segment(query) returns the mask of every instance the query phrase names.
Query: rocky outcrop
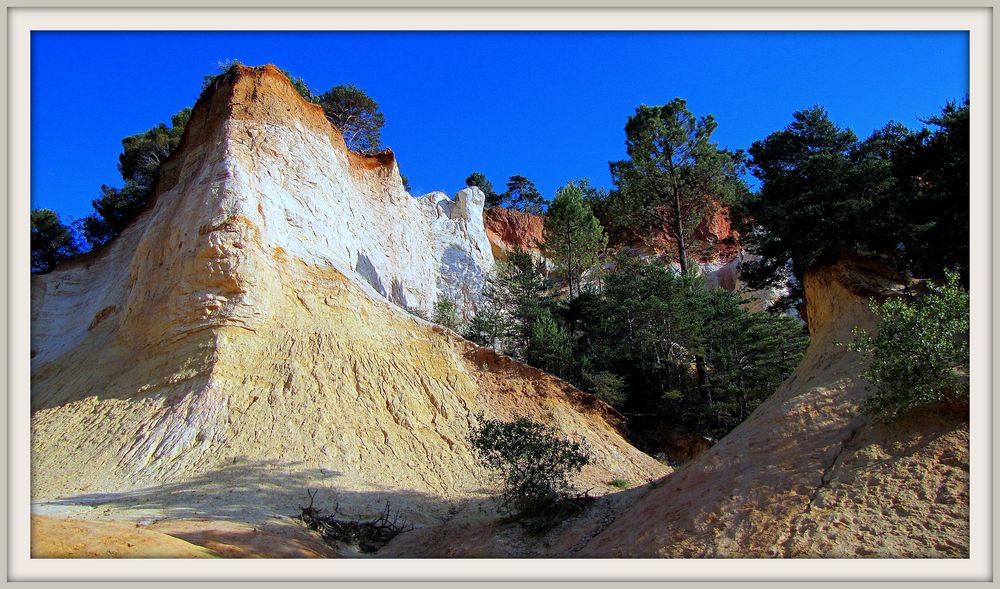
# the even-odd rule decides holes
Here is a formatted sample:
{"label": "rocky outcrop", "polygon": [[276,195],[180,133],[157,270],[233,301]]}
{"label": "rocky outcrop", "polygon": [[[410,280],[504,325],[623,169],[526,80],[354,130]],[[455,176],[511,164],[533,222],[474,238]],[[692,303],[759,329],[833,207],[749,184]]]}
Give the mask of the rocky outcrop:
{"label": "rocky outcrop", "polygon": [[518,249],[537,255],[542,255],[541,245],[544,241],[544,217],[511,209],[499,207],[487,208],[484,215],[485,230],[492,248],[494,258],[499,261],[505,260],[509,252]]}
{"label": "rocky outcrop", "polygon": [[867,298],[891,296],[900,286],[893,275],[871,261],[845,260],[833,266],[807,274],[804,282],[812,341],[803,363],[772,397],[719,443],[660,482],[578,552],[580,556],[672,557],[722,556],[727,557],[967,557],[969,552],[968,420],[965,412],[942,407],[912,415],[892,425],[871,422],[858,412],[867,392],[859,376],[865,368],[863,359],[839,344],[851,340],[854,325],[873,330],[875,321],[867,307]]}
{"label": "rocky outcrop", "polygon": [[[711,268],[725,266],[738,257],[743,251],[739,241],[739,233],[732,227],[728,209],[719,203],[713,201],[709,211],[700,222],[694,233],[694,240],[688,244],[688,257],[696,260],[700,266]],[[629,232],[619,236],[612,245],[613,249],[626,248],[645,256],[662,257],[675,260],[677,256],[676,238],[672,227],[664,226],[639,233]]]}
{"label": "rocky outcrop", "polygon": [[668,469],[630,446],[621,434],[621,418],[611,408],[555,378],[479,348],[400,309],[400,304],[425,306],[444,292],[464,296],[492,260],[481,221],[481,193],[466,189],[453,202],[439,194],[413,199],[402,190],[391,153],[369,159],[349,152],[318,109],[302,100],[275,67],[239,68],[198,101],[179,149],[165,165],[153,204],[105,249],[32,280],[32,493],[36,509],[49,514],[103,514],[101,518],[134,522],[201,521],[201,529],[184,526],[179,538],[220,538],[197,531],[227,530],[218,520],[259,525],[296,514],[312,488],[327,510],[337,503],[346,516],[371,517],[391,503],[393,510],[418,526],[439,522],[454,509],[483,494],[483,475],[466,440],[476,413],[494,417],[531,416],[590,446],[595,459],[582,480],[600,492],[616,477],[640,480],[663,475]]}

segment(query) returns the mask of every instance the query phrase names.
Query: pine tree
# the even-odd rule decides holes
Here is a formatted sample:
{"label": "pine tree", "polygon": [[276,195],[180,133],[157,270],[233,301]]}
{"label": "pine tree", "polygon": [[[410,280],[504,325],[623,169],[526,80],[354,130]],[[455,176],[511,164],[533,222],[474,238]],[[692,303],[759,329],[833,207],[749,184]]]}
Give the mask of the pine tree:
{"label": "pine tree", "polygon": [[557,376],[566,377],[572,363],[572,339],[565,329],[559,324],[548,309],[541,309],[531,326],[531,333],[527,353],[527,359],[530,364]]}
{"label": "pine tree", "polygon": [[545,200],[532,181],[525,177],[520,175],[509,176],[507,186],[507,190],[502,196],[502,201],[507,207],[537,215],[540,215],[544,213]]}
{"label": "pine tree", "polygon": [[628,160],[611,163],[612,175],[618,188],[616,210],[635,228],[669,227],[677,242],[677,259],[683,274],[688,270],[688,249],[698,225],[715,201],[730,202],[747,189],[737,173],[743,156],[720,149],[710,138],[718,125],[710,114],[697,120],[688,110],[684,100],[677,98],[662,106],[640,105],[625,125]]}
{"label": "pine tree", "polygon": [[545,249],[556,264],[557,270],[567,279],[570,299],[580,292],[580,276],[596,264],[607,245],[607,238],[600,223],[583,200],[583,190],[579,183],[571,182],[557,191],[545,218],[544,227]]}
{"label": "pine tree", "polygon": [[31,272],[40,274],[50,272],[58,265],[61,260],[79,251],[76,238],[71,228],[61,222],[58,214],[49,209],[33,209],[30,216],[31,224]]}

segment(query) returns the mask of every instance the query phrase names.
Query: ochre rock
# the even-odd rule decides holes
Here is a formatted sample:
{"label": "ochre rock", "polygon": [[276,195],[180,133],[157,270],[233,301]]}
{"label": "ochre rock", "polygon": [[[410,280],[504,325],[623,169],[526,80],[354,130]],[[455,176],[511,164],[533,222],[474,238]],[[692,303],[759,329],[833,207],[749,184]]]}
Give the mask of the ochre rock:
{"label": "ochre rock", "polygon": [[169,535],[140,528],[133,524],[114,522],[79,520],[38,515],[31,515],[31,558],[213,558],[219,556],[215,552]]}
{"label": "ochre rock", "polygon": [[511,250],[518,249],[541,256],[541,245],[544,241],[544,217],[521,211],[500,207],[485,209],[484,218],[485,229],[496,260],[505,260]]}
{"label": "ochre rock", "polygon": [[[619,415],[607,405],[553,377],[478,347],[401,309],[402,304],[427,304],[449,284],[469,284],[493,261],[482,230],[478,190],[463,191],[454,203],[437,197],[414,199],[401,190],[392,153],[367,158],[350,153],[318,108],[303,101],[275,67],[238,68],[199,99],[179,149],[164,166],[154,202],[109,246],[32,280],[32,497],[46,513],[100,513],[124,521],[219,520],[253,525],[298,514],[309,488],[318,490],[317,505],[330,510],[336,503],[347,518],[371,518],[387,505],[417,526],[439,523],[456,505],[485,496],[488,484],[466,438],[475,415],[534,418],[587,445],[595,459],[579,482],[602,494],[615,477],[644,482],[670,470],[627,444]],[[481,253],[485,263],[469,265]]]}
{"label": "ochre rock", "polygon": [[[739,233],[732,228],[729,209],[711,197],[706,197],[710,202],[710,207],[694,232],[694,240],[687,244],[687,256],[694,259],[703,267],[717,267],[725,265],[737,258],[743,250],[739,240]],[[675,262],[678,254],[674,229],[668,225],[639,232],[632,231],[618,236],[610,246],[614,249],[628,248],[644,256],[662,257]]]}

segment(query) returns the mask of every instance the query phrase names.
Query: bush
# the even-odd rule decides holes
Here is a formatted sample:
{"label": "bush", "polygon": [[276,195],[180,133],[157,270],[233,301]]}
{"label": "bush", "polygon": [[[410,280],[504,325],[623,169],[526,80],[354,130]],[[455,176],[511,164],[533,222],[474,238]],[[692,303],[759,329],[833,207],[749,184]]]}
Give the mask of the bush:
{"label": "bush", "polygon": [[570,478],[591,462],[591,458],[579,443],[560,438],[554,429],[526,418],[520,418],[510,422],[488,419],[480,415],[470,431],[470,442],[482,465],[496,474],[501,482],[500,511],[523,519],[538,518],[545,521],[539,528],[548,528],[554,523],[549,516],[554,513],[564,513],[562,507],[578,498],[573,496]]}
{"label": "bush", "polygon": [[442,326],[457,332],[462,328],[462,320],[458,311],[458,307],[453,301],[446,297],[441,297],[435,303],[433,310],[432,321]]}
{"label": "bush", "polygon": [[871,365],[863,375],[868,382],[869,397],[862,409],[868,414],[890,421],[914,408],[952,400],[967,399],[969,394],[968,370],[969,364],[969,294],[960,286],[958,273],[946,271],[945,285],[929,284],[930,292],[920,297],[894,297],[882,303],[871,301],[871,308],[879,320],[877,336],[862,329],[855,329],[856,339],[847,347],[872,356]]}

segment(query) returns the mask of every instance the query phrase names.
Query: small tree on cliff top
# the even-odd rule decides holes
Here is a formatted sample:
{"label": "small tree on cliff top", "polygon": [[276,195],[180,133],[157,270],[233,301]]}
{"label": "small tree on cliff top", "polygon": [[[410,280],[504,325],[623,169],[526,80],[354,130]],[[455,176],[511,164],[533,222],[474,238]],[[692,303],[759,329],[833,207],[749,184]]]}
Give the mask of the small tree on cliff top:
{"label": "small tree on cliff top", "polygon": [[364,153],[371,153],[382,149],[381,132],[386,120],[377,102],[362,90],[351,84],[335,86],[318,97],[317,102],[324,110],[328,119],[340,130],[349,149]]}
{"label": "small tree on cliff top", "polygon": [[538,215],[544,214],[544,210],[545,200],[537,189],[533,182],[524,176],[518,175],[514,175],[509,177],[507,184],[507,190],[502,196],[502,200],[508,207],[533,214]]}

